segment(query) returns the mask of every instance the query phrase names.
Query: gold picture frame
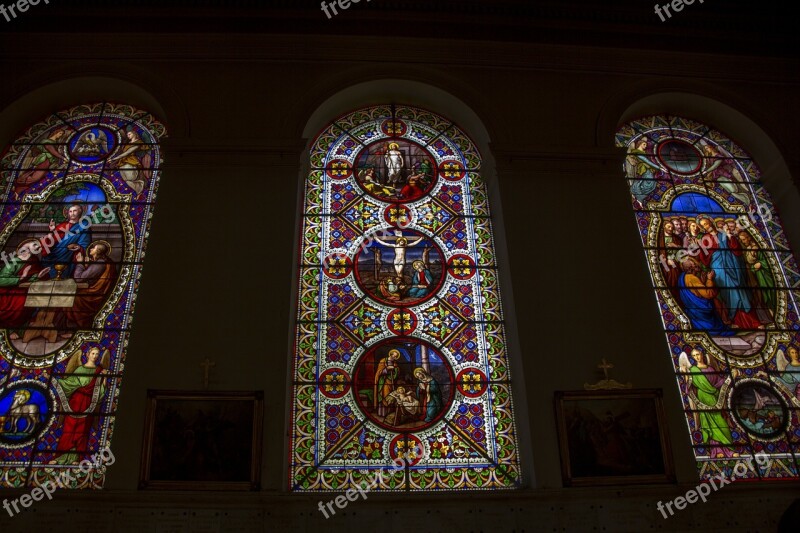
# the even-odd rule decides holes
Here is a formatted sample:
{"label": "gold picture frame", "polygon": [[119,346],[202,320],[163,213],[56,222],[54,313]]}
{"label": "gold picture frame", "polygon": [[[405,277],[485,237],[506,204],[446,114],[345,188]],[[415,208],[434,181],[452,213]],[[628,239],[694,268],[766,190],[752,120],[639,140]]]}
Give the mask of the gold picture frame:
{"label": "gold picture frame", "polygon": [[676,477],[662,401],[663,394],[660,389],[626,389],[622,390],[556,391],[555,396],[555,407],[560,449],[562,477],[564,486],[583,486],[675,483]]}
{"label": "gold picture frame", "polygon": [[162,390],[148,390],[139,485],[139,489],[172,490],[254,491],[260,489],[263,411],[263,392],[176,391]]}

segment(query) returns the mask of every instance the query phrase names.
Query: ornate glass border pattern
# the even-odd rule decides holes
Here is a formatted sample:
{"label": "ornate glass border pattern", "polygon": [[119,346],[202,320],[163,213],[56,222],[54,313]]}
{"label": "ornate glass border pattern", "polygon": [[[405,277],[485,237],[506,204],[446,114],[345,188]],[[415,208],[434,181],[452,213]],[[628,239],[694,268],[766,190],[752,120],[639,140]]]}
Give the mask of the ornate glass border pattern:
{"label": "ornate glass border pattern", "polygon": [[780,221],[761,182],[759,169],[747,153],[723,134],[699,122],[674,116],[650,116],[631,122],[620,129],[615,142],[628,150],[624,166],[638,227],[642,239],[684,407],[700,477],[706,479],[720,475],[733,479],[774,479],[797,478],[800,467],[800,324],[798,317],[800,275]]}
{"label": "ornate glass border pattern", "polygon": [[95,104],[78,106],[55,114],[30,128],[7,149],[0,163],[3,187],[0,226],[0,487],[40,486],[48,481],[72,488],[102,488],[106,474],[99,457],[105,457],[111,440],[134,307],[162,161],[158,144],[166,129],[150,115],[127,105]]}
{"label": "ornate glass border pattern", "polygon": [[508,361],[489,208],[484,184],[480,176],[481,157],[470,139],[450,121],[427,111],[409,107],[384,105],[359,110],[336,119],[315,139],[310,152],[311,171],[306,182],[300,259],[298,323],[294,353],[290,485],[293,491],[338,491],[363,485],[378,491],[457,490],[515,488],[520,480]]}

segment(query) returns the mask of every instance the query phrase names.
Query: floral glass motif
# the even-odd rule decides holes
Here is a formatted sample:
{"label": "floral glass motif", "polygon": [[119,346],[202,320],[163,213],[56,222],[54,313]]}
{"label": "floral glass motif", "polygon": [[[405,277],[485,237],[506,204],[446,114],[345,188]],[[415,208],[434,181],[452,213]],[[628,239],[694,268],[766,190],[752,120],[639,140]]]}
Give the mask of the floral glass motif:
{"label": "floral glass motif", "polygon": [[15,488],[53,483],[74,488],[103,488],[105,473],[96,455],[110,446],[127,343],[161,165],[159,143],[166,129],[148,114],[127,105],[95,104],[78,106],[55,114],[28,129],[7,149],[0,163],[2,182],[2,217],[0,221],[0,487]]}
{"label": "floral glass motif", "polygon": [[624,125],[617,134],[616,145],[627,148],[624,170],[669,346],[700,476],[705,479],[720,475],[739,479],[732,472],[740,463],[746,467],[750,479],[788,479],[800,477],[800,322],[798,318],[800,272],[772,203],[761,182],[760,171],[748,154],[723,134],[702,123],[674,116],[649,116]]}
{"label": "floral glass motif", "polygon": [[481,157],[471,140],[449,120],[417,108],[386,105],[362,109],[340,117],[322,131],[310,149],[311,170],[306,183],[300,261],[297,334],[294,354],[290,486],[293,491],[339,491],[365,484],[376,491],[403,491],[513,488],[521,485],[506,346],[488,200],[480,172]]}

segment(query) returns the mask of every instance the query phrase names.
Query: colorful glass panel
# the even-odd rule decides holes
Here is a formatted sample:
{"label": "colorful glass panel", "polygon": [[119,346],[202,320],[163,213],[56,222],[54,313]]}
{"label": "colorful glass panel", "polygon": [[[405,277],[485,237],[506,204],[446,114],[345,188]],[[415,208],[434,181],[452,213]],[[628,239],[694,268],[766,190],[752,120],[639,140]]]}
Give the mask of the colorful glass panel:
{"label": "colorful glass panel", "polygon": [[705,479],[720,475],[735,479],[772,479],[797,478],[800,465],[800,323],[798,316],[800,274],[769,195],[761,183],[759,169],[747,153],[725,135],[699,122],[673,116],[653,116],[630,122],[617,133],[616,145],[627,148],[624,170],[658,302],[683,403],[700,476]]}
{"label": "colorful glass panel", "polygon": [[299,303],[293,385],[290,487],[296,491],[340,491],[362,485],[378,491],[400,491],[514,488],[520,484],[508,362],[489,207],[480,171],[481,157],[470,139],[448,120],[427,111],[403,106],[377,106],[350,113],[327,126],[313,143],[310,154],[311,168],[306,184],[300,260]]}
{"label": "colorful glass panel", "polygon": [[74,488],[102,488],[106,474],[100,457],[108,457],[133,309],[158,181],[161,159],[158,142],[165,134],[164,127],[147,114],[126,105],[99,104],[79,106],[54,115],[29,129],[10,146],[0,161],[3,187],[0,226],[0,467],[0,487],[38,486],[48,481]]}

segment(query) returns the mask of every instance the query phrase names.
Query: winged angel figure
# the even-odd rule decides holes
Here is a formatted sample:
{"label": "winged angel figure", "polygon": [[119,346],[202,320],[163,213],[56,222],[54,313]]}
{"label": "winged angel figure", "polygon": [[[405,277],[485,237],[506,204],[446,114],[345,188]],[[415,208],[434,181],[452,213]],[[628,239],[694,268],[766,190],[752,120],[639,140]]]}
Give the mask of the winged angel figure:
{"label": "winged angel figure", "polygon": [[56,448],[57,464],[74,464],[78,455],[88,455],[90,451],[88,444],[89,436],[96,418],[95,414],[102,402],[107,387],[106,382],[110,364],[110,353],[108,349],[101,353],[101,348],[94,346],[86,354],[86,362],[82,363],[83,354],[81,349],[76,350],[71,356],[66,368],[65,377],[55,380],[56,393],[65,412],[63,426],[63,431]]}
{"label": "winged angel figure", "polygon": [[66,166],[67,158],[63,151],[63,143],[67,133],[66,128],[59,128],[50,133],[47,138],[41,140],[36,144],[32,145],[30,152],[26,155],[19,169],[19,173],[14,183],[15,193],[21,194],[47,176],[49,172]]}
{"label": "winged angel figure", "polygon": [[696,348],[692,352],[692,358],[697,362],[693,366],[686,352],[682,352],[679,357],[679,367],[687,382],[687,397],[696,428],[701,431],[703,443],[707,444],[711,447],[710,454],[717,457],[730,457],[738,455],[723,447],[733,445],[733,440],[728,422],[720,409],[730,385],[730,378],[719,373],[709,366],[702,351]]}
{"label": "winged angel figure", "polygon": [[777,384],[784,386],[793,398],[793,402],[795,406],[800,407],[800,359],[797,348],[793,346],[788,348],[788,359],[786,353],[782,350],[778,350],[776,357],[776,365],[779,372],[776,378]]}

